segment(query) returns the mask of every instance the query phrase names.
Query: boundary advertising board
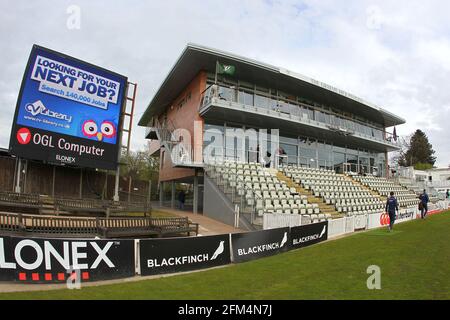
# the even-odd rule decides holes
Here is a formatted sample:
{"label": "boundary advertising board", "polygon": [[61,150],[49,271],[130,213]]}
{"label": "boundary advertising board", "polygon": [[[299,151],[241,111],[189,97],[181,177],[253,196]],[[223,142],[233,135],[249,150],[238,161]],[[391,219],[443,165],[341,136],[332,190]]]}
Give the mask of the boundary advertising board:
{"label": "boundary advertising board", "polygon": [[290,228],[290,249],[295,249],[304,247],[318,243],[324,241],[328,239],[328,221],[324,221],[326,222],[321,222],[313,224],[306,225],[295,227]]}
{"label": "boundary advertising board", "polygon": [[289,244],[288,242],[290,229],[288,228],[268,229],[270,230],[257,231],[245,233],[236,233],[231,235],[232,242],[233,260],[235,262],[243,262],[284,252],[288,250]]}
{"label": "boundary advertising board", "polygon": [[187,271],[213,267],[231,263],[230,256],[229,234],[224,235],[208,236],[202,236],[191,238],[155,239],[140,240],[140,245],[139,249],[140,255],[140,265],[141,275],[149,275]]}
{"label": "boundary advertising board", "polygon": [[48,282],[64,282],[78,271],[82,281],[91,281],[130,277],[135,275],[135,259],[134,240],[105,240],[83,239],[54,239],[34,238],[2,237],[0,239],[0,281],[13,281],[37,283]]}
{"label": "boundary advertising board", "polygon": [[[389,215],[386,213],[378,213],[376,214],[369,214],[368,217],[368,227],[366,228],[371,229],[381,227],[388,226],[390,222]],[[408,221],[415,219],[416,215],[416,208],[412,207],[410,208],[404,209],[400,209],[396,216],[395,224],[400,223]]]}
{"label": "boundary advertising board", "polygon": [[34,45],[30,54],[18,98],[10,139],[10,150],[12,154],[24,158],[44,161],[48,163],[113,170],[117,167],[119,148],[121,137],[122,115],[126,97],[127,78],[126,77],[52,50]]}

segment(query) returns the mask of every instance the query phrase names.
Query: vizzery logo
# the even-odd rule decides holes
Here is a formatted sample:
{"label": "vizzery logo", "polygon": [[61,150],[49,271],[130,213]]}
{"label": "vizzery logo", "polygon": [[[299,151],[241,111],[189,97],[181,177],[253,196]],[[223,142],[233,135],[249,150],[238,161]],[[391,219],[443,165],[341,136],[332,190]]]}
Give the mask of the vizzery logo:
{"label": "vizzery logo", "polygon": [[25,110],[30,113],[34,116],[41,115],[48,117],[57,119],[69,122],[69,123],[72,122],[72,116],[71,116],[53,111],[44,106],[44,105],[41,100],[38,100],[33,103],[29,103],[25,105]]}

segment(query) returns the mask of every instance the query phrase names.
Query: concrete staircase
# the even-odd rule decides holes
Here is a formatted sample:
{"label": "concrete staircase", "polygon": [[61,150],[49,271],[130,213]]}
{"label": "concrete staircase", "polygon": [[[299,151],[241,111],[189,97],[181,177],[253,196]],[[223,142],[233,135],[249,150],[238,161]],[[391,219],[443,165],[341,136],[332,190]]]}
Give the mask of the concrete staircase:
{"label": "concrete staircase", "polygon": [[[205,185],[210,186],[204,189],[209,193],[204,195],[209,198],[205,203],[206,207],[204,207],[204,215],[209,216],[214,219],[221,221],[233,227],[235,214],[234,209],[237,204],[240,208],[239,227],[244,230],[251,231],[262,230],[263,224],[262,218],[254,216],[253,224],[251,221],[252,211],[244,205],[242,208],[242,204],[245,203],[245,199],[235,193],[229,188],[225,188],[225,186],[217,183],[217,181],[206,174],[205,177]],[[213,213],[216,215],[211,216],[205,212]],[[214,199],[211,202],[210,199]]]}
{"label": "concrete staircase", "polygon": [[320,213],[326,214],[330,214],[333,219],[342,218],[344,214],[338,213],[333,205],[326,204],[323,198],[319,197],[315,197],[311,191],[305,189],[286,176],[282,172],[275,170],[278,179],[287,183],[285,184],[290,188],[295,188],[297,192],[301,195],[306,196],[308,203],[314,204],[314,203],[318,205]]}

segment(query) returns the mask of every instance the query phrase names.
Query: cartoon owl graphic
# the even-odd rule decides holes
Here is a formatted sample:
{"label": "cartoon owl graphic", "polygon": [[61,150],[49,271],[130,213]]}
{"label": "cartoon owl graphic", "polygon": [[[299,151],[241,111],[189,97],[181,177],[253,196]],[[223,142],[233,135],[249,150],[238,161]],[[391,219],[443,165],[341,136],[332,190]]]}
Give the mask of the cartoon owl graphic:
{"label": "cartoon owl graphic", "polygon": [[86,119],[88,120],[81,121],[81,130],[82,136],[93,140],[97,140],[103,142],[111,143],[115,143],[115,138],[117,135],[117,129],[114,121],[110,120],[106,120],[98,121],[91,118]]}

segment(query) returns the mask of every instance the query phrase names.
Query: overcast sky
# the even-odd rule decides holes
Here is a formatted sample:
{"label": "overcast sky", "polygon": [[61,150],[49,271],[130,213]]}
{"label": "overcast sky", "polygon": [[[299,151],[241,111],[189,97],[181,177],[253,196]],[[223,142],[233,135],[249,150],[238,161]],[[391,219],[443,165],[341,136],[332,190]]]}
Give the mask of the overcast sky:
{"label": "overcast sky", "polygon": [[[138,95],[135,124],[187,43],[192,42],[230,52],[291,70],[330,84],[381,106],[407,120],[407,124],[397,127],[398,135],[406,135],[419,128],[425,131],[436,151],[438,167],[450,165],[449,129],[450,121],[450,18],[450,1],[343,1],[287,1],[228,0],[224,1],[169,1],[56,1],[0,0],[0,103],[2,107],[0,122],[0,147],[8,147],[12,120],[21,80],[32,45],[39,44],[128,76],[130,81],[138,82]],[[69,29],[66,24],[69,17],[67,10],[70,5],[77,5],[81,11],[80,29]],[[133,149],[142,148],[144,144],[144,129],[133,126]]]}

